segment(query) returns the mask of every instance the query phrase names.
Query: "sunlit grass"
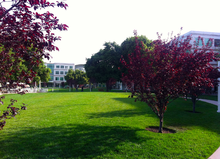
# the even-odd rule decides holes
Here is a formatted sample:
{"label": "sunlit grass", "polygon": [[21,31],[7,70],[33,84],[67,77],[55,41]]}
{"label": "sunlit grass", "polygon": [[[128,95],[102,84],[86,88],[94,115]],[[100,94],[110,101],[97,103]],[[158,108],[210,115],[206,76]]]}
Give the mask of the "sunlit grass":
{"label": "sunlit grass", "polygon": [[18,100],[18,106],[22,103],[28,104],[28,109],[24,111],[14,119],[8,120],[4,130],[0,131],[0,141],[1,147],[0,154],[0,158],[96,158],[156,158],[160,159],[173,158],[208,158],[220,145],[220,114],[216,112],[218,107],[199,101],[197,103],[196,111],[201,112],[193,114],[188,111],[192,109],[192,102],[182,99],[178,99],[170,104],[164,118],[164,127],[171,128],[178,132],[174,134],[162,134],[146,131],[145,128],[149,126],[159,126],[159,121],[156,116],[145,103],[136,102],[132,99],[128,98],[129,93],[85,92],[55,92],[53,93],[44,93],[20,95],[6,95],[5,104],[0,108],[3,110],[11,98]]}

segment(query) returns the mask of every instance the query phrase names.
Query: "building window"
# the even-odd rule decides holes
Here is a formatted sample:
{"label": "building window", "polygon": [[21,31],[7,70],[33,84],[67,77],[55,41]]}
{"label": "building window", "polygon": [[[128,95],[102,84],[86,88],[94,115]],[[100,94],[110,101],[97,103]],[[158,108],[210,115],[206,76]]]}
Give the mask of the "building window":
{"label": "building window", "polygon": [[60,66],[58,65],[56,65],[56,68],[60,68]]}
{"label": "building window", "polygon": [[214,39],[214,46],[216,47],[220,47],[220,39]]}
{"label": "building window", "polygon": [[206,46],[208,42],[209,42],[209,46],[212,46],[212,41],[211,40],[209,41],[209,38],[205,38],[205,44]]}
{"label": "building window", "polygon": [[65,66],[65,69],[68,69],[68,66]]}
{"label": "building window", "polygon": [[63,81],[65,79],[62,77],[60,77],[60,81]]}
{"label": "building window", "polygon": [[202,42],[201,37],[198,44],[198,39],[199,38],[195,38],[196,44],[197,44],[199,45],[197,46],[202,46]]}
{"label": "building window", "polygon": [[70,69],[73,69],[73,66],[69,66]]}
{"label": "building window", "polygon": [[54,80],[53,76],[50,76],[50,77],[49,81],[53,81]]}
{"label": "building window", "polygon": [[56,77],[55,80],[58,81],[59,81],[59,77]]}
{"label": "building window", "polygon": [[64,72],[62,71],[60,71],[60,74],[64,74]]}
{"label": "building window", "polygon": [[69,72],[65,71],[65,75]]}
{"label": "building window", "polygon": [[56,71],[56,74],[59,74],[59,71]]}
{"label": "building window", "polygon": [[62,66],[61,64],[61,68],[64,68],[63,64]]}
{"label": "building window", "polygon": [[55,68],[54,67],[54,64],[47,64],[47,67],[51,69]]}

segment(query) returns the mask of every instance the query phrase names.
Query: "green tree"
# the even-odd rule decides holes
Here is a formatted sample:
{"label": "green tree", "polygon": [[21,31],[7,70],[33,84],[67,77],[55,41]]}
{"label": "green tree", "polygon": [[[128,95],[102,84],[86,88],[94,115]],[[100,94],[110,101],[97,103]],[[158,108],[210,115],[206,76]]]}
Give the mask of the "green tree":
{"label": "green tree", "polygon": [[35,82],[39,83],[40,81],[43,82],[48,82],[50,78],[50,73],[52,72],[50,68],[47,68],[44,64],[44,62],[40,63],[38,67],[34,67],[34,72],[35,70],[37,74],[36,75],[33,80],[33,82]]}
{"label": "green tree", "polygon": [[75,70],[75,72],[73,69],[69,69],[69,70],[66,76],[65,75],[65,79],[70,86],[71,88],[73,84],[76,89],[77,92],[78,90],[78,85],[83,84],[87,84],[88,82],[88,78],[85,72],[79,70]]}
{"label": "green tree", "polygon": [[110,43],[112,42],[107,42],[105,43],[104,44],[104,49],[101,49],[98,53],[94,54],[91,58],[87,59],[85,66],[86,73],[89,78],[99,83],[106,83],[106,91],[110,91],[108,90],[111,89],[112,81],[120,80],[121,76],[121,73],[119,69],[118,71],[118,67],[122,64],[120,64],[121,51],[120,53],[120,46],[115,43],[116,42]]}
{"label": "green tree", "polygon": [[[43,82],[48,82],[50,78],[50,74],[51,72],[50,68],[47,68],[44,64],[43,60],[41,60],[43,59],[39,60],[39,64],[34,66],[33,66],[31,71],[33,71],[37,73],[35,74],[33,79],[32,82],[36,82],[39,83],[40,81]],[[18,65],[16,67],[20,68],[15,73],[15,71],[11,74],[11,78],[13,82],[18,80],[18,78],[23,72],[27,72],[29,71],[28,67],[30,67],[31,63],[28,61],[26,61],[22,59],[20,59],[20,62],[16,64]],[[20,81],[25,83],[25,80]],[[11,54],[14,54],[12,51]]]}
{"label": "green tree", "polygon": [[[121,45],[121,54],[122,54],[125,61],[128,62],[128,54],[129,54],[133,53],[136,47],[135,37],[128,37],[130,38],[125,38],[127,39],[123,41]],[[152,40],[149,40],[146,36],[142,35],[141,36],[137,36],[138,38],[138,46],[142,48],[143,49],[142,51],[146,49],[146,48],[150,49],[153,48],[152,44]]]}

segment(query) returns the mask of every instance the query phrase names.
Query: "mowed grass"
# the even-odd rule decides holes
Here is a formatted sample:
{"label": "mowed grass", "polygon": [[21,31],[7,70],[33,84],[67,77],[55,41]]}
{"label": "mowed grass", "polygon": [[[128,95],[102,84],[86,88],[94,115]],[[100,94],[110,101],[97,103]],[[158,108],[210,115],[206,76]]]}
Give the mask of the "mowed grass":
{"label": "mowed grass", "polygon": [[202,95],[198,97],[201,99],[206,99],[211,100],[218,101],[218,96],[216,95]]}
{"label": "mowed grass", "polygon": [[192,104],[190,100],[178,99],[170,104],[164,118],[164,127],[171,128],[177,131],[177,133],[171,134],[163,134],[155,133],[145,130],[146,127],[159,125],[159,121],[157,117],[145,103],[136,102],[132,99],[128,98],[129,93],[99,92],[56,92],[52,93],[44,93],[20,95],[6,95],[5,103],[0,109],[6,108],[8,102],[11,98],[19,100],[15,105],[19,105],[23,102],[28,104],[28,109],[24,111],[14,119],[8,120],[4,130],[0,131],[0,158],[26,158],[30,159],[41,158],[72,158],[76,159],[95,158],[110,158],[117,159],[130,158],[134,159],[138,158],[157,159],[183,159],[190,158],[207,159],[220,145],[220,113],[217,113],[217,107],[213,105],[199,101],[197,103],[196,111],[201,112],[194,114],[188,111],[192,110]]}

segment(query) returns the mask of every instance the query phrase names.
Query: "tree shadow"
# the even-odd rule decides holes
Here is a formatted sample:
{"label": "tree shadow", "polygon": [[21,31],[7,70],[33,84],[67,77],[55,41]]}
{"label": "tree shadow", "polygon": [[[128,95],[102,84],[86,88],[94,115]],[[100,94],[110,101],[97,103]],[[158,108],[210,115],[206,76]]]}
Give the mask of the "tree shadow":
{"label": "tree shadow", "polygon": [[[180,98],[175,100],[169,104],[167,110],[164,115],[164,127],[168,127],[173,128],[177,130],[182,130],[189,129],[193,126],[197,126],[208,130],[220,134],[220,129],[219,125],[220,121],[220,113],[217,113],[217,106],[205,102],[199,101],[196,104],[196,111],[201,113],[194,113],[188,112],[192,110],[192,104],[191,100],[189,100],[185,101],[184,99]],[[136,111],[138,116],[138,114],[146,114],[156,118],[159,120],[157,116],[155,115],[147,104],[143,102],[134,102],[134,99],[128,98],[112,98],[115,100],[125,103],[130,104],[136,108],[134,111]],[[102,116],[101,114],[98,114],[97,117]],[[103,114],[103,116],[108,116],[108,114]]]}
{"label": "tree shadow", "polygon": [[146,103],[138,101],[136,103],[135,100],[132,98],[112,98],[112,99],[122,103],[129,104],[136,108],[136,109],[147,113],[148,114],[154,114],[151,110],[147,105]]}
{"label": "tree shadow", "polygon": [[105,118],[120,117],[130,117],[135,116],[146,115],[146,112],[141,111],[137,109],[129,109],[125,110],[121,110],[108,112],[96,113],[92,113],[86,114],[89,116],[87,117],[91,119],[94,118]]}
{"label": "tree shadow", "polygon": [[90,158],[99,157],[105,154],[113,151],[115,152],[119,151],[118,146],[128,143],[132,143],[139,144],[143,142],[147,142],[152,139],[148,137],[137,137],[136,135],[137,131],[145,131],[134,128],[115,126],[94,126],[82,124],[76,125],[69,125],[57,126],[45,128],[39,128],[27,127],[20,131],[15,131],[6,135],[8,137],[1,136],[0,144],[2,146],[0,154],[1,158],[6,158],[10,155],[10,158]]}
{"label": "tree shadow", "polygon": [[167,111],[164,116],[164,123],[171,126],[180,128],[184,127],[188,127],[189,128],[193,126],[197,126],[208,130],[220,134],[220,128],[219,126],[220,122],[220,113],[217,113],[217,106],[207,103],[200,101],[199,100],[196,104],[196,111],[200,113],[192,113],[192,103],[190,99],[186,101],[182,99],[178,99],[172,103],[168,106]]}
{"label": "tree shadow", "polygon": [[134,106],[134,109],[128,109],[113,111],[107,112],[95,113],[91,113],[87,114],[89,119],[96,118],[105,118],[122,117],[131,117],[143,115],[147,115],[149,117],[156,117],[154,113],[147,108],[147,109],[145,108],[149,106],[146,105],[146,103],[139,102],[135,102],[134,99],[128,98],[111,98],[114,100],[124,103],[132,105],[133,108]]}
{"label": "tree shadow", "polygon": [[53,107],[53,105],[50,107],[56,108],[60,107],[64,107],[77,106],[84,106],[89,104],[75,104],[67,105],[63,104],[65,105],[54,105]]}

